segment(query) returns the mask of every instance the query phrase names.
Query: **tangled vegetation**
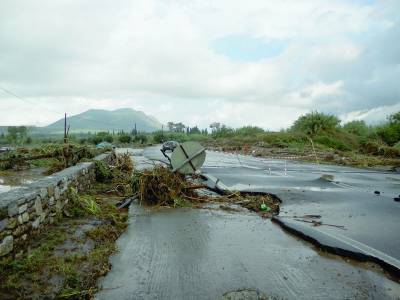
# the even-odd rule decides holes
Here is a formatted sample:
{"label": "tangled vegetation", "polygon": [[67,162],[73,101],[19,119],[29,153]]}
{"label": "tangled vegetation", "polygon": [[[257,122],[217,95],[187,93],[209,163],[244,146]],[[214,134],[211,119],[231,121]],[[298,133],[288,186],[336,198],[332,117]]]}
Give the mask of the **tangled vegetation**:
{"label": "tangled vegetation", "polygon": [[[126,228],[127,224],[127,211],[117,209],[116,205],[124,198],[114,191],[114,176],[110,175],[106,182],[99,183],[86,194],[80,195],[75,188],[68,188],[67,194],[69,201],[62,213],[64,217],[59,216],[54,223],[50,225],[35,238],[29,241],[28,252],[21,254],[14,258],[8,257],[0,259],[0,299],[93,299],[94,294],[97,290],[97,280],[100,276],[104,276],[110,269],[109,258],[116,250],[115,241]],[[122,159],[116,159],[111,166],[104,163],[96,164],[105,168],[96,173],[107,172],[113,173],[118,172],[125,173],[124,177],[129,181],[131,174],[132,163],[126,157]]]}
{"label": "tangled vegetation", "polygon": [[146,205],[174,206],[187,200],[200,199],[193,191],[192,186],[185,178],[185,176],[177,172],[173,172],[168,168],[161,166],[156,166],[154,169],[137,172],[133,175],[132,182],[132,187],[134,191],[137,191],[140,203]]}
{"label": "tangled vegetation", "polygon": [[26,148],[20,147],[15,150],[4,153],[0,158],[0,169],[4,170],[11,169],[17,169],[35,167],[46,167],[47,169],[46,174],[50,174],[61,170],[67,167],[74,165],[79,162],[93,158],[99,151],[87,146],[71,144],[52,144],[50,145],[44,145],[39,148]]}

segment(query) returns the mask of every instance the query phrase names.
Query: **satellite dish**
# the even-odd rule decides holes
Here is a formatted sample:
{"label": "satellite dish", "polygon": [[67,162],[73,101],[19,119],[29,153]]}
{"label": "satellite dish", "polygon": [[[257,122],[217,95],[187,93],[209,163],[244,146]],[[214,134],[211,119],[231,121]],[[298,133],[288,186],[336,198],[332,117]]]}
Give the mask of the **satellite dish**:
{"label": "satellite dish", "polygon": [[197,142],[190,141],[178,145],[173,152],[171,158],[171,165],[174,172],[176,171],[183,174],[192,174],[196,172],[204,164],[206,156],[205,148]]}

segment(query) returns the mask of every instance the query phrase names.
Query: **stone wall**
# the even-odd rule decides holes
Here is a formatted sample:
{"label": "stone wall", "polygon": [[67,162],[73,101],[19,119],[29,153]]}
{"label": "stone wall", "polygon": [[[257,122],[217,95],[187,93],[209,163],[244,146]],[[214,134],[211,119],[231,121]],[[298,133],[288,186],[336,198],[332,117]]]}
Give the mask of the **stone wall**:
{"label": "stone wall", "polygon": [[[95,162],[85,162],[46,177],[28,185],[0,194],[0,257],[12,254],[16,254],[23,249],[28,239],[36,234],[48,224],[52,223],[56,220],[57,216],[62,214],[63,207],[68,203],[67,190],[71,187],[76,188],[80,193],[88,190],[95,181]],[[110,154],[103,154],[93,159],[105,161],[110,159]]]}

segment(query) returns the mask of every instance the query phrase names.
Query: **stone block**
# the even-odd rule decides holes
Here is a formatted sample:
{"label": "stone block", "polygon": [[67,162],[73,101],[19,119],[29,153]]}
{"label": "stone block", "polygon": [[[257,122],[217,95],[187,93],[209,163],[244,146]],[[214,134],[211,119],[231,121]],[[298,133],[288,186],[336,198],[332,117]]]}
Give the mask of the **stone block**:
{"label": "stone block", "polygon": [[28,207],[28,204],[24,204],[20,206],[19,205],[18,212],[20,214],[22,214],[27,211]]}
{"label": "stone block", "polygon": [[11,217],[18,215],[19,211],[19,209],[16,201],[13,202],[8,205],[8,215]]}
{"label": "stone block", "polygon": [[60,198],[60,191],[59,187],[55,187],[54,190],[54,199],[57,200]]}
{"label": "stone block", "polygon": [[29,221],[29,214],[30,213],[27,212],[23,213],[24,214],[18,216],[18,222],[21,224],[25,223]]}
{"label": "stone block", "polygon": [[54,195],[54,187],[55,186],[51,185],[50,186],[49,185],[47,189],[48,195],[49,197],[53,197]]}
{"label": "stone block", "polygon": [[6,229],[8,227],[9,219],[4,219],[0,221],[0,231],[2,231]]}
{"label": "stone block", "polygon": [[42,214],[43,212],[42,204],[41,199],[42,198],[37,197],[35,201],[35,204],[34,205],[36,213],[38,216]]}
{"label": "stone block", "polygon": [[7,229],[14,229],[17,225],[17,218],[15,217],[11,218],[8,219]]}
{"label": "stone block", "polygon": [[41,221],[39,216],[33,223],[32,221],[32,228],[34,229],[38,229],[40,225]]}
{"label": "stone block", "polygon": [[14,241],[13,236],[9,235],[11,236],[6,236],[3,240],[0,245],[0,257],[9,254],[13,249],[13,243]]}

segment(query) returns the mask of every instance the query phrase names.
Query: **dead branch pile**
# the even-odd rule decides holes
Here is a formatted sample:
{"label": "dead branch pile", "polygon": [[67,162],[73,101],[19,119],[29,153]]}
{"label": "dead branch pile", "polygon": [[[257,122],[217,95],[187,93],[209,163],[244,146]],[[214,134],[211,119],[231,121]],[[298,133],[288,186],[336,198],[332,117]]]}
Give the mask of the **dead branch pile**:
{"label": "dead branch pile", "polygon": [[107,162],[101,161],[95,161],[95,167],[96,179],[98,182],[105,183],[113,188],[106,190],[107,193],[115,193],[121,196],[131,194],[132,190],[131,180],[132,174],[134,167],[133,162],[129,154],[122,154],[120,155],[116,155],[112,160]]}
{"label": "dead branch pile", "polygon": [[280,200],[277,198],[273,196],[268,194],[261,195],[248,195],[250,194],[245,195],[241,194],[243,195],[238,195],[234,201],[234,203],[246,208],[251,211],[257,212],[261,212],[265,210],[267,212],[278,213],[279,211]]}
{"label": "dead branch pile", "polygon": [[117,155],[116,168],[121,171],[124,172],[129,173],[133,171],[134,167],[133,162],[129,154],[127,153],[125,154]]}
{"label": "dead branch pile", "polygon": [[182,174],[172,172],[170,169],[162,166],[157,166],[151,170],[146,170],[140,173],[135,173],[132,182],[134,191],[138,191],[139,200],[141,204],[150,205],[157,205],[164,206],[175,205],[180,200],[186,200],[190,201],[195,200],[201,200],[201,198],[195,194],[189,183]]}

